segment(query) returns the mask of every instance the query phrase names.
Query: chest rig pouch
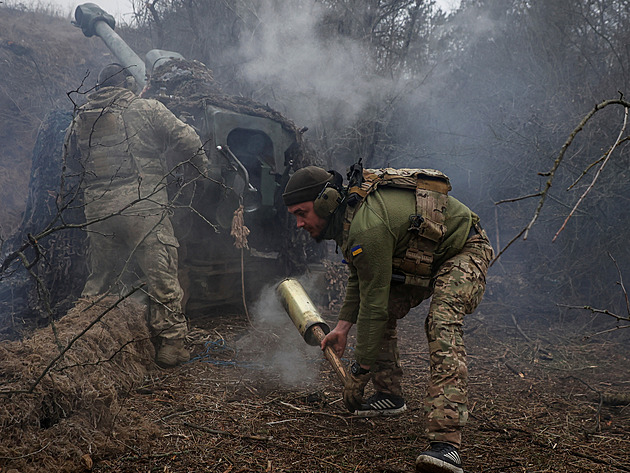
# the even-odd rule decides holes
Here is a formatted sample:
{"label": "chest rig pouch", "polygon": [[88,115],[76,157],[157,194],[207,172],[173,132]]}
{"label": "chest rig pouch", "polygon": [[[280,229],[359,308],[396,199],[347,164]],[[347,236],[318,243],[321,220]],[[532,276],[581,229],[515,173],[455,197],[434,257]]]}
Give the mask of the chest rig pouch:
{"label": "chest rig pouch", "polygon": [[[444,222],[448,193],[451,189],[448,177],[440,171],[429,169],[402,169],[385,168],[381,169],[364,169],[362,175],[362,183],[348,188],[348,197],[349,203],[344,221],[344,238],[346,242],[353,216],[369,194],[381,187],[391,187],[407,189],[415,193],[415,213],[409,216],[409,231],[412,235],[404,257],[393,258],[393,282],[429,288],[431,282],[432,266],[435,252],[445,236],[446,230]],[[350,202],[356,203],[353,207]]]}

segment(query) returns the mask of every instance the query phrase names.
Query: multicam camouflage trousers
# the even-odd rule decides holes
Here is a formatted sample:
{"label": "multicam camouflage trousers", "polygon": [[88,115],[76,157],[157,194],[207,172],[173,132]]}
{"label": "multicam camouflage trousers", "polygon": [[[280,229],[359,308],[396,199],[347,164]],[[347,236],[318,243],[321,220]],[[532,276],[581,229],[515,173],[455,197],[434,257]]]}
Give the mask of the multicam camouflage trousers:
{"label": "multicam camouflage trousers", "polygon": [[372,369],[372,381],[376,390],[402,396],[401,382],[402,374],[397,343],[396,321],[429,296],[431,300],[428,316],[425,321],[425,329],[429,345],[430,357],[430,377],[425,400],[426,432],[430,441],[447,442],[459,448],[461,444],[461,428],[468,420],[467,401],[467,374],[466,353],[462,336],[464,315],[472,313],[481,301],[486,285],[485,279],[489,263],[495,255],[483,229],[480,234],[476,234],[468,240],[460,253],[445,262],[438,270],[432,295],[420,288],[410,288],[406,286],[392,286],[389,301],[389,320],[378,358]]}
{"label": "multicam camouflage trousers", "polygon": [[175,339],[184,337],[187,332],[187,323],[181,307],[183,292],[178,279],[178,244],[169,218],[163,214],[163,210],[159,205],[146,203],[126,210],[119,215],[113,215],[124,207],[125,203],[133,201],[133,194],[137,195],[137,189],[126,190],[122,188],[116,190],[116,198],[97,198],[104,193],[90,192],[87,188],[85,193],[87,204],[85,210],[86,220],[108,217],[88,226],[89,244],[89,264],[90,274],[82,293],[84,297],[100,295],[109,292],[119,295],[128,290],[130,285],[146,281],[149,300],[149,317],[148,324],[153,336]]}

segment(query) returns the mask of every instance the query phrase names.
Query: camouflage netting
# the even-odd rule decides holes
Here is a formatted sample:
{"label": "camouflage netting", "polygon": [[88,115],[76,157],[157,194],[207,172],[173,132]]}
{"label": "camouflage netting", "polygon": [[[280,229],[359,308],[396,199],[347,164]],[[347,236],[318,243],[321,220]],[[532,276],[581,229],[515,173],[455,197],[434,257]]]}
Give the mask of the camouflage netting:
{"label": "camouflage netting", "polygon": [[195,126],[194,116],[202,116],[204,104],[210,104],[231,111],[270,119],[280,123],[282,127],[295,135],[298,145],[290,149],[288,153],[288,159],[293,160],[295,169],[311,164],[322,165],[317,160],[316,153],[302,138],[302,133],[293,122],[267,105],[262,104],[246,97],[226,95],[222,93],[220,88],[213,78],[212,71],[202,63],[193,60],[173,59],[156,68],[152,73],[150,81],[142,95],[146,97],[153,97],[161,101],[176,115]]}
{"label": "camouflage netting", "polygon": [[174,95],[182,97],[190,97],[220,94],[221,90],[219,84],[215,81],[211,70],[202,63],[194,60],[176,59],[172,59],[154,69],[151,74],[151,79],[146,89],[143,94],[151,97],[161,95]]}
{"label": "camouflage netting", "polygon": [[[115,436],[133,436],[139,429],[145,431],[154,429],[124,410],[121,400],[125,394],[142,383],[151,365],[154,353],[145,318],[145,307],[127,299],[107,312],[107,308],[115,303],[117,299],[111,298],[92,307],[84,299],[55,325],[55,336],[51,327],[38,330],[32,337],[20,342],[0,342],[0,426],[2,441],[0,445],[0,468],[4,465],[16,468],[22,473],[33,471],[81,471],[89,460],[85,454],[97,455],[103,449],[112,450],[118,447],[109,444],[115,420],[117,429],[124,423],[124,432]],[[69,349],[48,370],[47,368],[69,345]],[[73,339],[87,329],[85,333],[72,343]]]}
{"label": "camouflage netting", "polygon": [[[33,152],[28,197],[21,224],[4,245],[7,267],[0,277],[0,339],[16,338],[36,327],[46,325],[51,318],[56,319],[65,314],[79,296],[87,275],[85,234],[81,229],[63,228],[67,224],[78,224],[85,221],[79,198],[72,192],[77,179],[66,175],[64,183],[65,190],[61,192],[62,178],[62,150],[65,131],[72,119],[72,113],[61,110],[52,110],[45,117],[39,129]],[[19,261],[18,249],[31,264],[30,274]],[[52,228],[58,229],[43,237]]]}

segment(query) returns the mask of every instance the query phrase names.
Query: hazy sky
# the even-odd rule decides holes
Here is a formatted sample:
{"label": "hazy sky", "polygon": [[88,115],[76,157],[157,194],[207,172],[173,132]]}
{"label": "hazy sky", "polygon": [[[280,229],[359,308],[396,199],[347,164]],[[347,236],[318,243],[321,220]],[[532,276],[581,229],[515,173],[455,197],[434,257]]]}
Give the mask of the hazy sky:
{"label": "hazy sky", "polygon": [[[7,0],[7,3],[23,3],[29,5],[46,5],[50,4],[59,6],[64,14],[73,14],[76,6],[85,3],[94,3],[98,5],[106,11],[114,16],[118,21],[122,20],[129,19],[132,11],[131,0],[88,0],[84,1],[70,0]],[[437,0],[436,2],[443,10],[450,10],[458,6],[461,0]]]}
{"label": "hazy sky", "polygon": [[74,11],[77,6],[86,3],[95,3],[109,13],[115,16],[119,21],[121,17],[124,19],[126,15],[130,15],[133,10],[131,6],[131,0],[47,0],[4,0],[4,3],[11,5],[18,4],[23,4],[36,7],[40,6],[45,7],[51,6],[62,14],[74,17]]}

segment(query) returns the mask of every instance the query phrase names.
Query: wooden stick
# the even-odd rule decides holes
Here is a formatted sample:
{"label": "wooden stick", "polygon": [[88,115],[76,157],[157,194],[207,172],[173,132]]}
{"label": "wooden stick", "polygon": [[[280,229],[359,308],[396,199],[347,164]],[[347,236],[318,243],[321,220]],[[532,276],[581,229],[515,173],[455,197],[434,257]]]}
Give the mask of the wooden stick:
{"label": "wooden stick", "polygon": [[[345,385],[347,374],[343,365],[341,361],[334,351],[331,346],[327,346],[324,350],[324,355],[330,363],[344,385]],[[313,334],[320,343],[325,338],[325,334],[321,327],[316,325],[311,328]]]}

